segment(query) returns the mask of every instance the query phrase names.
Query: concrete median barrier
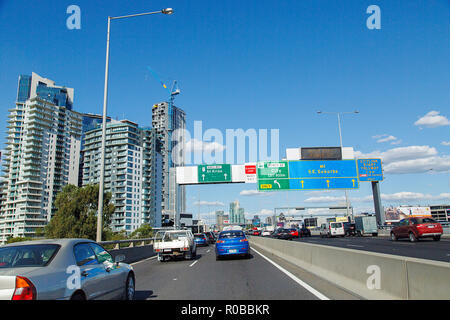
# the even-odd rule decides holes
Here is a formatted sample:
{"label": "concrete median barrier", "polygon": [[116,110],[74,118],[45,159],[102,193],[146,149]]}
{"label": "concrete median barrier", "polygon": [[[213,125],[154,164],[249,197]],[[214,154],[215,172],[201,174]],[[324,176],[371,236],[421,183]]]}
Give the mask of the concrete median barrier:
{"label": "concrete median barrier", "polygon": [[339,286],[357,294],[366,299],[448,299],[450,295],[450,263],[405,257],[320,245],[258,237],[251,237],[250,241],[251,245],[264,250],[304,269]]}
{"label": "concrete median barrier", "polygon": [[125,260],[124,262],[128,263],[132,263],[149,258],[156,255],[153,251],[153,245],[143,245],[145,246],[126,247],[128,248],[114,249],[109,251],[113,257],[113,259],[118,255],[122,254],[125,255]]}

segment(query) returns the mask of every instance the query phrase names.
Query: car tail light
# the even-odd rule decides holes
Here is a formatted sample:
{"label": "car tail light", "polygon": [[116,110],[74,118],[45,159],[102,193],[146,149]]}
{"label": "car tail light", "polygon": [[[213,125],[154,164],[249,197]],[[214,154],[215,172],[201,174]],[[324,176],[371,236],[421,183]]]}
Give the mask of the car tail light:
{"label": "car tail light", "polygon": [[224,241],[222,240],[217,240],[216,243],[224,243]]}
{"label": "car tail light", "polygon": [[155,252],[160,252],[160,249],[155,249]]}
{"label": "car tail light", "polygon": [[13,295],[12,300],[35,300],[36,298],[36,289],[30,280],[24,277],[17,276],[16,279],[16,283],[15,290]]}
{"label": "car tail light", "polygon": [[245,239],[241,239],[240,242],[247,242],[249,240]]}

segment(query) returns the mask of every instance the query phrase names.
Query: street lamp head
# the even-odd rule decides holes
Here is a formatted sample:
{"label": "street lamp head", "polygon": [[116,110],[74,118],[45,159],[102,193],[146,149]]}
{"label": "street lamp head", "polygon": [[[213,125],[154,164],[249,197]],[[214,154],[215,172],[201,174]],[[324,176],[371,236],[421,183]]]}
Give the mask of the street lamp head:
{"label": "street lamp head", "polygon": [[321,111],[317,111],[318,114],[321,114],[323,112]]}
{"label": "street lamp head", "polygon": [[174,13],[173,9],[171,8],[165,8],[167,9],[163,9],[160,11],[164,14],[170,15]]}
{"label": "street lamp head", "polygon": [[357,110],[355,110],[354,113],[357,114],[360,112]]}

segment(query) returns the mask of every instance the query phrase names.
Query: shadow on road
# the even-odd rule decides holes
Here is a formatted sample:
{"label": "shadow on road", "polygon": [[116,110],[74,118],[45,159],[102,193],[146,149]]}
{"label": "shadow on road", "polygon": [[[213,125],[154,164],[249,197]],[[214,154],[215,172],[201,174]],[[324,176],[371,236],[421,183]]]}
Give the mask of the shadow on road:
{"label": "shadow on road", "polygon": [[228,260],[249,260],[254,258],[255,257],[251,254],[247,255],[249,256],[233,255],[229,255],[221,256],[219,260],[223,261]]}
{"label": "shadow on road", "polygon": [[157,296],[158,295],[153,295],[153,291],[149,290],[145,290],[141,291],[136,291],[135,294],[134,300],[145,300],[149,298],[156,298]]}

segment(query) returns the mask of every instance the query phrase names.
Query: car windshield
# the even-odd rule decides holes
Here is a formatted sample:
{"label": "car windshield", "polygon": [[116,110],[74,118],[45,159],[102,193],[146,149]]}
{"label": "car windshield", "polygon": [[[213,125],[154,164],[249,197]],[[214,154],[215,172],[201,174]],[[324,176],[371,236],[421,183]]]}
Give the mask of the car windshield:
{"label": "car windshield", "polygon": [[183,238],[187,238],[187,233],[185,232],[166,232],[164,235],[163,241],[173,241],[180,240]]}
{"label": "car windshield", "polygon": [[200,238],[201,239],[205,238],[205,235],[201,234],[195,234],[194,237],[196,238]]}
{"label": "car windshield", "polygon": [[0,268],[8,268],[31,267],[42,267],[47,265],[57,252],[60,247],[59,245],[51,244],[41,245],[25,245],[8,247],[0,248]]}
{"label": "car windshield", "polygon": [[237,238],[244,237],[244,233],[241,231],[225,231],[227,232],[223,232],[220,234],[220,238],[222,239],[226,238],[225,239]]}
{"label": "car windshield", "polygon": [[433,223],[437,223],[436,221],[430,218],[413,218],[412,220],[413,224],[418,224]]}

